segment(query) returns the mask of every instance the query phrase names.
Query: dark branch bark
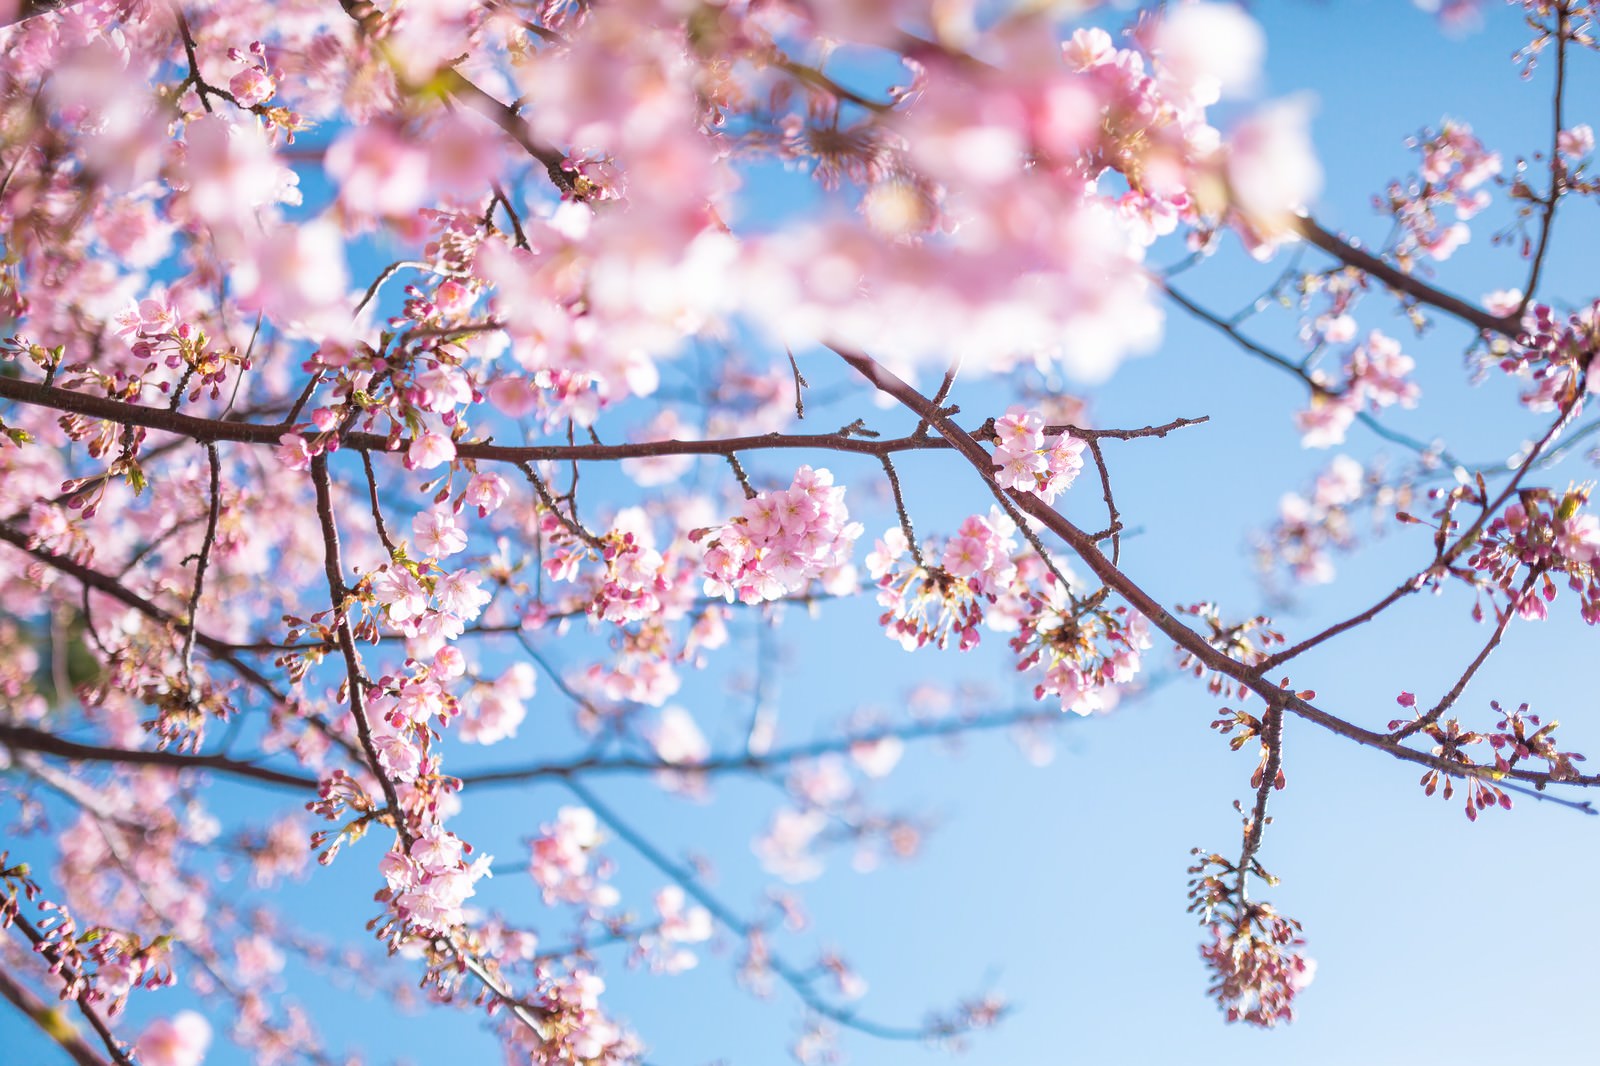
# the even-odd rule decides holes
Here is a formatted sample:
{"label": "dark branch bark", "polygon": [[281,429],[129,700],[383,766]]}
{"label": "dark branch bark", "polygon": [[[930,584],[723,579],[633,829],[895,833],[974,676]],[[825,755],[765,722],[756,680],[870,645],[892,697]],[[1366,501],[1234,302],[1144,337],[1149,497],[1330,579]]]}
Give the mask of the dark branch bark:
{"label": "dark branch bark", "polygon": [[1302,238],[1346,265],[1355,267],[1373,276],[1391,288],[1421,303],[1445,312],[1473,326],[1482,332],[1515,338],[1520,331],[1519,316],[1497,317],[1477,306],[1443,291],[1399,270],[1378,257],[1324,229],[1309,217],[1299,217],[1295,223],[1295,230]]}
{"label": "dark branch bark", "polygon": [[14,750],[26,750],[82,762],[101,762],[113,764],[159,766],[181,771],[210,770],[267,784],[299,789],[315,790],[319,783],[317,778],[278,771],[221,755],[188,755],[165,751],[114,748],[75,742],[32,727],[0,723],[0,743]]}
{"label": "dark branch bark", "polygon": [[[681,455],[726,456],[742,451],[811,449],[854,453],[873,457],[915,450],[949,450],[950,443],[940,438],[911,436],[879,440],[838,433],[818,434],[771,434],[708,440],[666,440],[614,445],[590,444],[507,446],[484,442],[459,442],[456,447],[459,458],[514,463],[549,461],[618,461],[626,459]],[[171,433],[202,442],[228,441],[274,447],[293,428],[289,423],[266,424],[207,419],[7,377],[0,377],[0,399]],[[1164,424],[1131,429],[1089,429],[1067,425],[1046,427],[1049,433],[1069,432],[1082,438],[1127,440],[1164,437],[1172,431],[1204,423],[1207,418],[1179,418]],[[400,453],[410,446],[410,438],[392,439],[376,433],[348,432],[341,439],[342,448],[363,452]]]}

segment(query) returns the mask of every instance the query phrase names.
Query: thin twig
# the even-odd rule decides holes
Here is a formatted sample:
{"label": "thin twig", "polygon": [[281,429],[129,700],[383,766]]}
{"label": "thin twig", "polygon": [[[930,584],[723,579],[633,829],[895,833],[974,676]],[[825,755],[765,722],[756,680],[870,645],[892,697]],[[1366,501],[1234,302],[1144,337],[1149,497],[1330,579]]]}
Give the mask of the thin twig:
{"label": "thin twig", "polygon": [[[209,503],[206,527],[201,547],[196,556],[196,571],[188,606],[188,618],[185,626],[181,659],[184,682],[192,686],[193,653],[196,640],[199,604],[203,593],[205,576],[215,543],[219,518],[221,494],[220,483],[220,461],[216,443],[204,442],[209,467]],[[192,691],[188,697],[193,700]]]}

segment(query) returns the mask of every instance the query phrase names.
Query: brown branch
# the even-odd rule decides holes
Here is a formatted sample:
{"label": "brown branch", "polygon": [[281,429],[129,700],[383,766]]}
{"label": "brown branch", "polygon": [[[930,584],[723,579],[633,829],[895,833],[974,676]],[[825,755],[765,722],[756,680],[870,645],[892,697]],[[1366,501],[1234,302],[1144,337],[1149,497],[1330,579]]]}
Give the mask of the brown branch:
{"label": "brown branch", "polygon": [[173,752],[115,748],[86,744],[65,739],[49,732],[26,726],[0,723],[0,743],[15,751],[31,751],[82,762],[100,762],[116,764],[157,766],[179,771],[210,770],[267,784],[315,791],[319,784],[316,778],[283,772],[221,755],[186,755]]}
{"label": "brown branch", "polygon": [[1566,408],[1530,452],[1507,485],[1493,501],[1483,504],[1479,515],[1457,538],[1449,548],[1439,550],[1428,568],[1409,578],[1371,607],[1263,660],[1256,668],[1258,675],[1267,673],[1331,638],[1371,619],[1405,596],[1421,590],[1430,574],[1443,572],[1461,555],[1474,545],[1481,530],[1517,490],[1524,478],[1570,417],[1574,408]]}
{"label": "brown branch", "polygon": [[[178,630],[183,627],[176,616],[129,589],[119,581],[74,560],[33,544],[31,536],[0,522],[0,541],[9,543],[56,570],[77,580],[86,588],[105,594],[155,621]],[[194,640],[220,661],[224,662],[244,679],[280,704],[289,704],[289,697],[275,687],[271,681],[254,668],[236,657],[230,644],[198,631]]]}
{"label": "brown branch", "polygon": [[809,743],[780,748],[763,753],[742,752],[713,756],[698,763],[675,763],[659,759],[628,756],[606,757],[592,756],[570,762],[549,762],[498,768],[460,775],[465,786],[496,786],[550,778],[568,778],[583,775],[669,771],[679,773],[717,774],[722,773],[763,773],[826,754],[847,752],[857,744],[869,744],[892,738],[907,741],[948,737],[1025,725],[1057,723],[1063,721],[1060,711],[1028,709],[860,731]]}
{"label": "brown branch", "polygon": [[1110,536],[1112,551],[1111,560],[1114,565],[1120,565],[1120,553],[1122,524],[1120,514],[1115,504],[1109,471],[1099,442],[1091,439],[1086,442],[1098,472],[1102,488],[1102,496],[1107,512],[1107,522],[1106,535]]}
{"label": "brown branch", "polygon": [[316,504],[324,550],[325,572],[339,647],[345,663],[348,705],[355,723],[361,747],[370,770],[376,777],[384,796],[392,827],[408,850],[412,841],[394,784],[382,768],[365,708],[365,684],[348,615],[347,589],[344,583],[339,537],[331,499],[331,486],[325,454],[313,457],[311,471],[316,494]]}
{"label": "brown branch", "polygon": [[[638,458],[688,455],[725,457],[738,451],[814,449],[877,456],[915,450],[949,450],[953,445],[942,438],[909,436],[889,439],[859,437],[841,432],[822,434],[765,434],[707,440],[669,440],[610,445],[597,444],[513,446],[467,441],[456,443],[458,458],[483,461],[517,463],[548,461],[610,462]],[[0,375],[0,399],[176,434],[198,441],[234,442],[263,446],[278,446],[281,437],[294,430],[291,422],[267,424],[202,418]],[[1164,437],[1170,431],[1204,423],[1207,418],[1179,418],[1165,424],[1132,429],[1087,429],[1065,425],[1046,427],[1046,433],[1070,432],[1082,438],[1127,440]],[[412,438],[353,431],[341,435],[341,448],[385,454],[407,450]],[[315,440],[318,434],[307,433],[306,440]]]}
{"label": "brown branch", "polygon": [[1236,924],[1242,929],[1248,918],[1248,876],[1253,868],[1253,861],[1262,843],[1270,794],[1277,786],[1277,779],[1282,767],[1284,718],[1281,706],[1270,702],[1263,716],[1263,741],[1265,756],[1261,769],[1262,778],[1256,788],[1255,802],[1245,828],[1241,855],[1236,867],[1237,879],[1235,898],[1238,911]]}
{"label": "brown branch", "polygon": [[191,675],[198,620],[198,609],[203,593],[205,575],[215,543],[220,511],[221,490],[220,485],[220,461],[216,444],[212,442],[205,442],[204,447],[207,455],[209,475],[209,500],[206,527],[201,547],[196,556],[196,572],[188,606],[188,617],[185,625],[181,660],[183,677],[186,684],[192,684]]}
{"label": "brown branch", "polygon": [[[436,74],[449,94],[490,120],[529,155],[543,165],[551,182],[563,195],[582,199],[576,173],[565,169],[566,153],[536,139],[516,108],[499,100],[451,67],[443,67]],[[384,14],[369,0],[339,0],[341,7],[357,26],[363,36],[387,57],[382,37]],[[399,69],[390,63],[397,82],[403,82]]]}
{"label": "brown branch", "polygon": [[1434,307],[1473,326],[1483,333],[1494,334],[1515,338],[1520,331],[1520,318],[1515,315],[1498,317],[1460,298],[1445,292],[1395,268],[1378,257],[1324,229],[1308,216],[1299,216],[1293,223],[1296,232],[1304,239],[1341,262],[1370,274],[1394,290],[1408,296],[1419,303]]}
{"label": "brown branch", "polygon": [[[89,997],[89,990],[86,984],[73,998],[80,1012],[99,1037],[110,1055],[111,1061],[120,1066],[136,1066]],[[46,935],[38,931],[30,921],[20,915],[14,915],[12,923],[31,943],[38,954],[54,966],[62,964],[64,960],[56,949],[49,945]]]}
{"label": "brown branch", "polygon": [[[1446,694],[1425,714],[1395,731],[1393,735],[1396,740],[1402,740],[1418,732],[1437,721],[1458,700],[1478,670],[1499,645],[1516,611],[1514,602],[1508,604],[1504,612],[1497,612],[1499,616],[1497,623],[1489,639]],[[1532,589],[1539,575],[1536,571],[1530,574],[1524,583],[1521,592],[1525,594]]]}
{"label": "brown branch", "polygon": [[79,1066],[107,1066],[108,1060],[91,1048],[74,1027],[58,1015],[59,1008],[47,1004],[6,970],[0,967],[0,995],[10,1002],[65,1052]]}
{"label": "brown branch", "polygon": [[394,558],[397,550],[389,535],[379,501],[377,480],[369,452],[361,451],[361,456],[370,499],[371,512],[378,535],[390,558]]}
{"label": "brown branch", "polygon": [[[1209,670],[1228,677],[1262,697],[1269,706],[1279,702],[1288,711],[1355,742],[1456,777],[1500,780],[1505,777],[1540,787],[1555,783],[1590,787],[1600,785],[1600,775],[1557,777],[1549,773],[1516,768],[1506,771],[1459,763],[1404,746],[1385,734],[1373,732],[1320,709],[1301,697],[1263,679],[1258,668],[1247,666],[1212,647],[1209,642],[1166,609],[1101,553],[1093,539],[1037,497],[1023,493],[1008,493],[1014,504],[1064,540],[1096,576],[1184,651]],[[921,393],[864,354],[832,347],[842,359],[880,389],[923,417],[951,442],[993,489],[992,460],[979,443],[935,408]]]}
{"label": "brown branch", "polygon": [[1564,102],[1566,82],[1567,49],[1570,33],[1570,8],[1567,0],[1557,0],[1557,19],[1556,82],[1552,102],[1553,123],[1549,161],[1550,173],[1550,186],[1544,201],[1539,233],[1527,283],[1516,315],[1518,319],[1534,299],[1548,250],[1557,204],[1566,190],[1566,166],[1560,151],[1560,136],[1564,122]]}
{"label": "brown branch", "polygon": [[885,115],[893,111],[894,105],[873,99],[848,88],[818,69],[799,63],[780,53],[773,65],[814,90],[854,104],[877,115]]}

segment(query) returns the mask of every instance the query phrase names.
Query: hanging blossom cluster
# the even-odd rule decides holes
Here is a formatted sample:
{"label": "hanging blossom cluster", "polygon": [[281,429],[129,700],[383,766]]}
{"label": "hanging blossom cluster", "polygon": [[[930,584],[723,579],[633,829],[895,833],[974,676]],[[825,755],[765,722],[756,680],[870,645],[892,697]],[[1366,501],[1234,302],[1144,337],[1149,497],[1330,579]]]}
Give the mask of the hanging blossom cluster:
{"label": "hanging blossom cluster", "polygon": [[1016,525],[1008,517],[993,508],[988,516],[971,516],[963,521],[956,535],[941,544],[936,540],[926,541],[914,555],[902,527],[888,529],[865,560],[868,572],[878,585],[878,603],[886,609],[880,620],[888,636],[909,651],[930,645],[943,650],[953,635],[962,651],[975,647],[980,639],[979,628],[986,620],[986,605],[995,604],[1002,594],[1010,592],[1017,575]]}
{"label": "hanging blossom cluster", "polygon": [[1517,343],[1500,360],[1500,369],[1515,377],[1531,381],[1531,387],[1521,395],[1521,402],[1532,411],[1565,411],[1574,417],[1586,394],[1600,388],[1600,376],[1590,373],[1596,352],[1600,350],[1600,300],[1561,319],[1550,306],[1536,304],[1526,311]]}
{"label": "hanging blossom cluster", "polygon": [[1043,674],[1035,688],[1035,699],[1059,698],[1063,709],[1082,715],[1111,708],[1118,699],[1117,688],[1131,682],[1141,669],[1142,653],[1152,647],[1146,620],[1124,606],[1106,606],[1106,590],[1081,598],[1064,583],[1064,572],[1032,551],[1018,551],[1017,527],[996,508],[987,516],[969,516],[949,540],[928,539],[913,553],[901,528],[887,530],[865,562],[876,582],[885,633],[908,650],[946,646],[953,637],[961,651],[971,650],[981,641],[980,627],[1011,634],[1010,647],[1019,655],[1017,670]]}
{"label": "hanging blossom cluster", "polygon": [[465,922],[464,902],[475,894],[475,883],[490,874],[493,858],[486,855],[470,858],[471,846],[440,825],[433,824],[405,850],[393,849],[378,863],[396,914],[410,925],[412,932],[421,936],[445,936]]}
{"label": "hanging blossom cluster", "polygon": [[1592,491],[1586,486],[1561,494],[1531,489],[1488,524],[1482,540],[1468,558],[1468,564],[1492,588],[1504,594],[1511,605],[1523,618],[1543,620],[1558,593],[1557,577],[1564,576],[1566,586],[1579,597],[1580,613],[1586,624],[1600,625],[1600,518],[1584,509]]}
{"label": "hanging blossom cluster", "polygon": [[1281,915],[1268,903],[1249,899],[1244,893],[1245,879],[1252,876],[1276,883],[1252,856],[1243,869],[1224,856],[1195,849],[1196,862],[1189,870],[1189,912],[1198,914],[1211,939],[1199,949],[1210,976],[1209,992],[1231,1021],[1242,1021],[1268,1028],[1294,1020],[1294,1000],[1314,979],[1317,963],[1302,952],[1305,945],[1300,922]]}
{"label": "hanging blossom cluster", "polygon": [[704,549],[705,594],[750,604],[805,593],[815,581],[830,595],[853,591],[856,583],[855,567],[849,562],[855,541],[863,531],[860,523],[850,522],[842,486],[835,486],[831,472],[804,466],[798,470],[789,489],[757,493],[745,501],[741,514],[723,526],[696,531]]}
{"label": "hanging blossom cluster", "polygon": [[1321,448],[1343,443],[1346,432],[1358,413],[1365,409],[1376,411],[1391,406],[1414,407],[1420,396],[1420,388],[1408,377],[1415,368],[1415,360],[1403,353],[1399,342],[1377,330],[1371,330],[1365,341],[1348,350],[1343,361],[1343,380],[1336,387],[1320,372],[1313,376],[1316,387],[1308,409],[1295,415],[1304,447]]}
{"label": "hanging blossom cluster", "polygon": [[1143,616],[1124,606],[1107,607],[1103,593],[1079,600],[1053,573],[1046,573],[1039,588],[1023,593],[1025,609],[1010,647],[1019,654],[1018,671],[1040,670],[1044,675],[1034,687],[1035,699],[1058,698],[1063,710],[1082,715],[1109,709],[1117,700],[1119,687],[1131,683],[1142,667],[1142,653],[1152,647],[1148,625]]}
{"label": "hanging blossom cluster", "polygon": [[1315,977],[1316,963],[1299,950],[1305,946],[1299,922],[1279,915],[1269,904],[1249,903],[1246,928],[1238,929],[1215,923],[1210,928],[1212,942],[1201,947],[1201,956],[1211,974],[1210,994],[1218,1001],[1230,1021],[1244,1021],[1267,1028],[1294,1020],[1294,999]]}
{"label": "hanging blossom cluster", "polygon": [[1352,505],[1361,500],[1367,489],[1366,474],[1361,464],[1349,456],[1339,455],[1316,478],[1308,496],[1291,491],[1280,498],[1278,522],[1264,535],[1260,548],[1260,565],[1265,570],[1282,565],[1295,581],[1305,584],[1323,584],[1331,581],[1336,574],[1330,553],[1350,548],[1355,543],[1351,523]]}
{"label": "hanging blossom cluster", "polygon": [[[1423,156],[1419,179],[1405,184],[1391,182],[1383,205],[1394,218],[1402,233],[1393,251],[1403,265],[1409,265],[1415,258],[1424,257],[1437,261],[1446,260],[1471,237],[1467,222],[1490,204],[1490,194],[1484,184],[1500,172],[1502,164],[1498,153],[1488,151],[1467,124],[1446,120],[1439,132],[1428,131],[1410,144]],[[1455,222],[1446,223],[1439,215],[1445,207],[1453,209]]]}

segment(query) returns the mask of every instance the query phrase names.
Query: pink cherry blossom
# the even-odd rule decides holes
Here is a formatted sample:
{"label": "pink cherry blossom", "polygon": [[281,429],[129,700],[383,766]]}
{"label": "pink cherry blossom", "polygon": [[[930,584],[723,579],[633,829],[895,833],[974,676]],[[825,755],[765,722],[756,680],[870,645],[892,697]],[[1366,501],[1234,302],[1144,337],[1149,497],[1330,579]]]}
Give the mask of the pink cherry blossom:
{"label": "pink cherry blossom", "polygon": [[455,444],[449,437],[432,431],[427,431],[416,437],[411,444],[407,453],[408,464],[415,469],[426,470],[435,468],[454,460],[456,455]]}
{"label": "pink cherry blossom", "polygon": [[466,548],[468,540],[466,531],[458,525],[454,514],[446,508],[435,508],[417,515],[413,520],[412,527],[416,545],[425,554],[442,558],[458,553]]}
{"label": "pink cherry blossom", "polygon": [[197,1066],[204,1061],[212,1036],[211,1026],[204,1017],[193,1011],[181,1011],[169,1018],[158,1018],[147,1026],[136,1042],[140,1060],[146,1066]]}

